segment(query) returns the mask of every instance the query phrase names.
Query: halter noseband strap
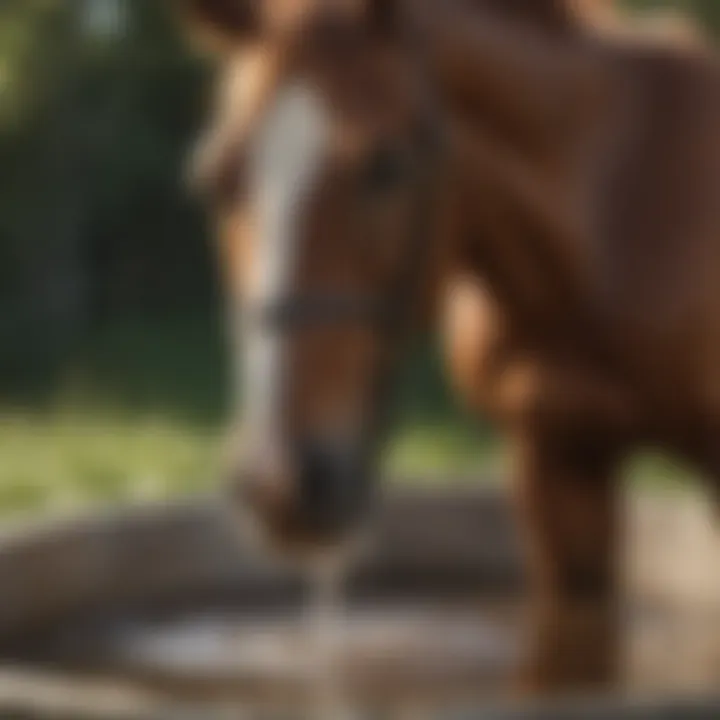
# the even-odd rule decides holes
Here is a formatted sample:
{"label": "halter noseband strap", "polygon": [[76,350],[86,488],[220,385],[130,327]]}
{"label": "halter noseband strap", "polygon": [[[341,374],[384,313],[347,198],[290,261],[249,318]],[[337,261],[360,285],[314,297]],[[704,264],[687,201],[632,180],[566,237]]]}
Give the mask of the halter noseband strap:
{"label": "halter noseband strap", "polygon": [[256,314],[255,319],[264,324],[286,332],[294,332],[319,326],[348,325],[361,325],[376,326],[382,324],[386,309],[385,304],[375,299],[349,295],[331,294],[317,294],[292,297],[261,308]]}

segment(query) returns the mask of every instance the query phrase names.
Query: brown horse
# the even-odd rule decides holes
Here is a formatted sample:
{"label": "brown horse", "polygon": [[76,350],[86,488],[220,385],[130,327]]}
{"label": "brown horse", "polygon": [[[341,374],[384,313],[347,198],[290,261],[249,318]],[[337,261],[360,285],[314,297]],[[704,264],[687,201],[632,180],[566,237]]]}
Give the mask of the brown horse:
{"label": "brown horse", "polygon": [[[642,42],[600,26],[572,0],[303,0],[271,2],[188,0],[198,21],[224,49],[227,72],[222,107],[199,152],[198,174],[215,189],[224,267],[241,315],[248,450],[236,468],[237,488],[268,537],[286,547],[336,541],[354,526],[366,504],[389,375],[412,333],[438,322],[443,334],[451,375],[461,396],[500,423],[516,450],[515,493],[540,620],[534,680],[546,684],[599,676],[609,670],[617,566],[619,470],[624,459],[640,445],[654,445],[692,460],[720,484],[720,190],[720,71],[707,51]],[[569,621],[565,609],[590,599],[601,611]]]}

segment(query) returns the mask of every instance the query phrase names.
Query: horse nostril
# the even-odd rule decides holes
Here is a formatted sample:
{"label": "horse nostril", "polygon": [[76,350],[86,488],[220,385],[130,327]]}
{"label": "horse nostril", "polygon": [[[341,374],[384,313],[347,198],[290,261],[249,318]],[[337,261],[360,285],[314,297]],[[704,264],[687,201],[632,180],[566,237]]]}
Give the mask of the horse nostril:
{"label": "horse nostril", "polygon": [[358,491],[355,465],[350,454],[342,449],[320,445],[308,445],[303,450],[301,489],[303,501],[309,514],[321,522],[343,522],[353,509]]}

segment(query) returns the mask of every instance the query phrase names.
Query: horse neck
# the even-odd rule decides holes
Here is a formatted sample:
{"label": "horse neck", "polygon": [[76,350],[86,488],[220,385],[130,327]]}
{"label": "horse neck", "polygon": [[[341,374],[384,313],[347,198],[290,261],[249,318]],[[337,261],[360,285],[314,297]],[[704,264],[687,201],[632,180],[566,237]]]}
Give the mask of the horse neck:
{"label": "horse neck", "polygon": [[460,112],[488,130],[505,143],[536,154],[566,141],[568,130],[582,122],[597,90],[593,75],[597,70],[597,55],[592,51],[582,20],[568,11],[567,0],[510,0],[483,0],[478,7],[465,3],[415,3],[415,17],[421,33],[428,66],[432,69],[441,94],[455,112]]}
{"label": "horse neck", "polygon": [[[463,270],[474,269],[521,321],[541,324],[565,322],[586,326],[593,284],[591,248],[583,231],[582,198],[578,198],[573,176],[578,149],[592,134],[602,93],[602,75],[596,56],[582,37],[580,27],[524,24],[489,12],[459,13],[448,2],[445,12],[438,13],[428,35],[430,56],[444,100],[453,119],[454,160],[457,173],[458,242]],[[568,317],[571,309],[578,313],[577,319]]]}

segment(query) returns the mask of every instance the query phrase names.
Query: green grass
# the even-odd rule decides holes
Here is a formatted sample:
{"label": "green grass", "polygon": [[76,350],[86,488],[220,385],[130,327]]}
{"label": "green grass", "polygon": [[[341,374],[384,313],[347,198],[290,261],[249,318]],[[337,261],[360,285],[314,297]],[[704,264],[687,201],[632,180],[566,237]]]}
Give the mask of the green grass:
{"label": "green grass", "polygon": [[[126,322],[98,334],[57,372],[24,386],[18,383],[4,389],[0,406],[0,510],[1,514],[45,512],[142,500],[160,500],[211,491],[218,476],[219,447],[227,411],[227,375],[222,358],[226,357],[217,325],[205,317]],[[487,427],[469,421],[450,401],[436,354],[421,351],[406,372],[400,402],[399,423],[388,452],[387,474],[420,482],[445,477],[461,483],[479,475],[490,478],[502,476],[505,465],[504,449]],[[636,481],[658,487],[676,487],[689,472],[662,458],[648,456],[633,463],[629,471]]]}
{"label": "green grass", "polygon": [[[229,407],[226,355],[218,322],[204,316],[121,322],[96,334],[60,368],[23,382],[13,377],[0,392],[0,513],[54,512],[91,505],[123,503],[140,499],[162,500],[211,490],[217,483],[219,451]],[[391,444],[387,465],[389,474],[417,478],[444,473],[463,475],[496,472],[501,458],[500,450],[485,428],[473,428],[449,402],[436,355],[422,351],[408,368],[401,399],[399,428]]]}
{"label": "green grass", "polygon": [[[0,417],[0,512],[54,511],[94,504],[120,503],[137,500],[160,500],[210,491],[216,484],[221,429],[180,423],[169,418],[145,416],[132,419],[103,414],[64,411],[56,415],[7,414]],[[422,478],[424,474],[448,471],[465,474],[493,469],[495,449],[462,437],[446,427],[408,429],[397,438],[388,464],[395,474]]]}
{"label": "green grass", "polygon": [[161,499],[200,490],[211,475],[216,455],[214,433],[197,427],[183,426],[162,418],[143,417],[132,421],[107,415],[84,415],[80,413],[64,413],[58,416],[8,415],[0,418],[0,455],[3,460],[0,472],[0,510],[12,511],[53,510],[93,503],[111,503],[142,499]]}

